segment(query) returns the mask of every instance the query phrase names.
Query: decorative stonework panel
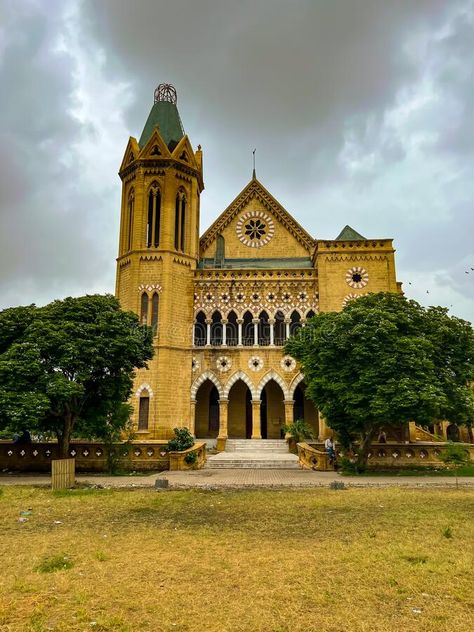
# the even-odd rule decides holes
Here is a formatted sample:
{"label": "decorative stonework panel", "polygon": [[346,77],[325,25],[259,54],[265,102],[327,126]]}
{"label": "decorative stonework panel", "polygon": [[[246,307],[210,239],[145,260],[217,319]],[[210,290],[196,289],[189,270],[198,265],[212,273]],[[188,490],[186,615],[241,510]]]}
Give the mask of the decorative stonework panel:
{"label": "decorative stonework panel", "polygon": [[360,266],[354,266],[347,271],[346,276],[346,281],[349,286],[355,289],[362,289],[368,284],[369,278],[368,272],[364,268]]}
{"label": "decorative stonework panel", "polygon": [[342,302],[342,306],[343,308],[347,306],[348,303],[362,295],[363,294],[359,294],[351,293],[347,295],[346,295]]}
{"label": "decorative stonework panel", "polygon": [[294,370],[296,366],[296,362],[295,359],[288,355],[286,355],[280,360],[280,365],[283,370],[287,372],[290,372]]}
{"label": "decorative stonework panel", "polygon": [[216,363],[217,369],[221,372],[226,372],[231,368],[232,364],[232,363],[231,359],[227,356],[221,356],[217,359]]}
{"label": "decorative stonework panel", "polygon": [[263,369],[264,364],[263,359],[258,356],[253,356],[248,360],[248,365],[251,370],[255,372],[257,372]]}
{"label": "decorative stonework panel", "polygon": [[246,246],[259,248],[264,246],[273,238],[275,230],[274,222],[270,215],[262,211],[255,211],[244,212],[239,218],[236,228],[236,232],[239,240]]}
{"label": "decorative stonework panel", "polygon": [[199,370],[200,366],[200,362],[197,358],[193,358],[192,361],[192,370],[195,371]]}
{"label": "decorative stonework panel", "polygon": [[142,284],[138,286],[139,293],[140,292],[145,291],[145,290],[149,292],[156,291],[161,293],[162,289],[161,285],[157,284]]}

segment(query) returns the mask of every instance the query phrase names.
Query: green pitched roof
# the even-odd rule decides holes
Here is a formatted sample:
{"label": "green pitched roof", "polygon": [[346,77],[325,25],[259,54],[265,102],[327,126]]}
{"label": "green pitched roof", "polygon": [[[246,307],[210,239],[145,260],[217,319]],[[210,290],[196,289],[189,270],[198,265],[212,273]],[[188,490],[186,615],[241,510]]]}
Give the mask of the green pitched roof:
{"label": "green pitched roof", "polygon": [[[176,104],[166,101],[158,101],[153,105],[140,138],[139,143],[140,148],[146,145],[152,134],[155,127],[159,125],[159,132],[164,141],[171,151],[175,147],[185,134]],[[174,144],[170,147],[171,142]]]}
{"label": "green pitched roof", "polygon": [[354,241],[365,240],[366,238],[359,233],[353,229],[347,224],[342,230],[338,236],[336,237],[335,241]]}

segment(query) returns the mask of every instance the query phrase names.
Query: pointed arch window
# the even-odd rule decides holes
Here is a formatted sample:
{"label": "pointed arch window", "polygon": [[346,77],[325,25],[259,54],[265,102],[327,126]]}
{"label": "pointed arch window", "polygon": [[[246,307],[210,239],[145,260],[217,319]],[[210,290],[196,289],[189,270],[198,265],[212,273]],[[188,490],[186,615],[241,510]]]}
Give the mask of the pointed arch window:
{"label": "pointed arch window", "polygon": [[298,311],[294,310],[291,315],[290,330],[290,335],[292,335],[293,336],[302,325],[301,321],[301,317]]}
{"label": "pointed arch window", "polygon": [[194,346],[205,346],[206,344],[207,333],[206,320],[206,316],[201,310],[197,315],[194,325]]}
{"label": "pointed arch window", "polygon": [[158,324],[159,302],[159,296],[157,292],[155,292],[152,297],[152,305],[151,324],[154,337],[157,333],[158,329]]}
{"label": "pointed arch window", "polygon": [[144,390],[141,394],[139,400],[139,411],[138,426],[138,430],[148,430],[149,424],[149,417],[150,397],[148,391]]}
{"label": "pointed arch window", "polygon": [[271,326],[269,320],[269,316],[266,311],[262,311],[259,316],[258,335],[259,345],[269,346],[270,342],[270,328]]}
{"label": "pointed arch window", "polygon": [[280,346],[284,344],[286,338],[285,327],[285,317],[283,312],[279,310],[275,313],[274,334],[274,341],[275,345]]}
{"label": "pointed arch window", "polygon": [[226,335],[226,339],[227,345],[232,346],[236,346],[238,343],[238,331],[237,314],[233,310],[228,314],[226,327],[227,329]]}
{"label": "pointed arch window", "polygon": [[246,311],[243,317],[243,324],[242,331],[243,329],[242,344],[245,346],[249,346],[254,344],[255,337],[254,334],[253,317],[250,311]]}
{"label": "pointed arch window", "polygon": [[215,311],[212,315],[211,330],[211,345],[218,346],[222,345],[223,339],[223,326],[221,313],[219,311]]}
{"label": "pointed arch window", "polygon": [[141,303],[140,318],[142,325],[146,325],[148,321],[148,308],[149,298],[147,293],[145,292],[144,291],[141,297]]}
{"label": "pointed arch window", "polygon": [[148,198],[148,210],[146,234],[146,239],[147,247],[159,247],[161,212],[161,194],[157,183],[153,183],[149,191]]}
{"label": "pointed arch window", "polygon": [[132,249],[133,237],[133,232],[134,210],[134,188],[130,192],[128,199],[127,212],[127,251],[130,251]]}
{"label": "pointed arch window", "polygon": [[183,251],[185,250],[185,244],[186,232],[185,228],[186,224],[186,197],[183,191],[179,191],[176,197],[175,206],[175,249]]}

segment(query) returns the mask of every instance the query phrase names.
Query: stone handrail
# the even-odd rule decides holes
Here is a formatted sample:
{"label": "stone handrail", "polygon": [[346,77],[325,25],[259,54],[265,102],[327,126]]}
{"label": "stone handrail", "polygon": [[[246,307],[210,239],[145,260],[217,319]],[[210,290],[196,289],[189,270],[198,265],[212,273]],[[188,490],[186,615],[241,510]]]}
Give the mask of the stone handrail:
{"label": "stone handrail", "polygon": [[[193,469],[201,469],[204,465],[206,461],[206,442],[201,441],[197,442],[191,447],[183,451],[169,451],[169,467],[170,471]],[[196,454],[196,460],[190,463],[186,462],[186,457],[190,454]]]}
{"label": "stone handrail", "polygon": [[[0,470],[31,472],[51,471],[51,461],[58,458],[58,444],[54,442],[28,443],[24,444],[7,441],[0,441]],[[166,449],[168,443],[165,439],[145,442],[137,441],[113,443],[115,454],[114,459],[119,470],[127,471],[141,471],[150,470],[161,471],[169,469],[169,455]],[[107,471],[109,463],[108,456],[109,447],[100,442],[82,441],[75,441],[70,444],[68,457],[75,458],[76,466],[76,472],[102,472]]]}
{"label": "stone handrail", "polygon": [[311,445],[305,442],[299,442],[297,446],[299,461],[301,468],[323,471],[332,470],[334,469],[329,463],[328,457],[325,451]]}
{"label": "stone handrail", "polygon": [[[377,466],[385,469],[405,467],[446,467],[439,457],[446,447],[446,442],[419,442],[415,443],[373,443],[369,455],[368,466]],[[321,470],[332,470],[324,450],[324,445],[320,443],[297,443],[300,465],[305,468]],[[457,443],[465,449],[471,460],[474,460],[474,444]],[[336,445],[336,451],[339,460],[348,455]]]}

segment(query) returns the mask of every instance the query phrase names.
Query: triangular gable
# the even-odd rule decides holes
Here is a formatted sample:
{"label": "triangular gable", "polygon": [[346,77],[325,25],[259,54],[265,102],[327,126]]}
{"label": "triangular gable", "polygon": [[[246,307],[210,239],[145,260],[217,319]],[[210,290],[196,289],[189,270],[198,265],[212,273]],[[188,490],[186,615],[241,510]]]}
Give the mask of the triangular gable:
{"label": "triangular gable", "polygon": [[171,155],[167,146],[161,136],[159,132],[159,128],[155,127],[149,139],[140,152],[140,158],[143,159],[169,158]]}
{"label": "triangular gable", "polygon": [[255,177],[250,182],[233,201],[213,223],[202,236],[200,240],[200,248],[201,252],[207,249],[212,242],[217,238],[234,218],[245,208],[252,199],[257,198],[279,221],[295,238],[301,244],[312,254],[315,245],[315,241],[285,209],[281,205]]}
{"label": "triangular gable", "polygon": [[194,169],[199,169],[195,159],[194,151],[186,134],[180,141],[173,151],[171,156],[176,160],[178,160],[189,166]]}
{"label": "triangular gable", "polygon": [[140,152],[140,149],[137,141],[134,137],[130,137],[126,148],[119,172],[120,172],[128,166],[132,162],[137,158]]}

